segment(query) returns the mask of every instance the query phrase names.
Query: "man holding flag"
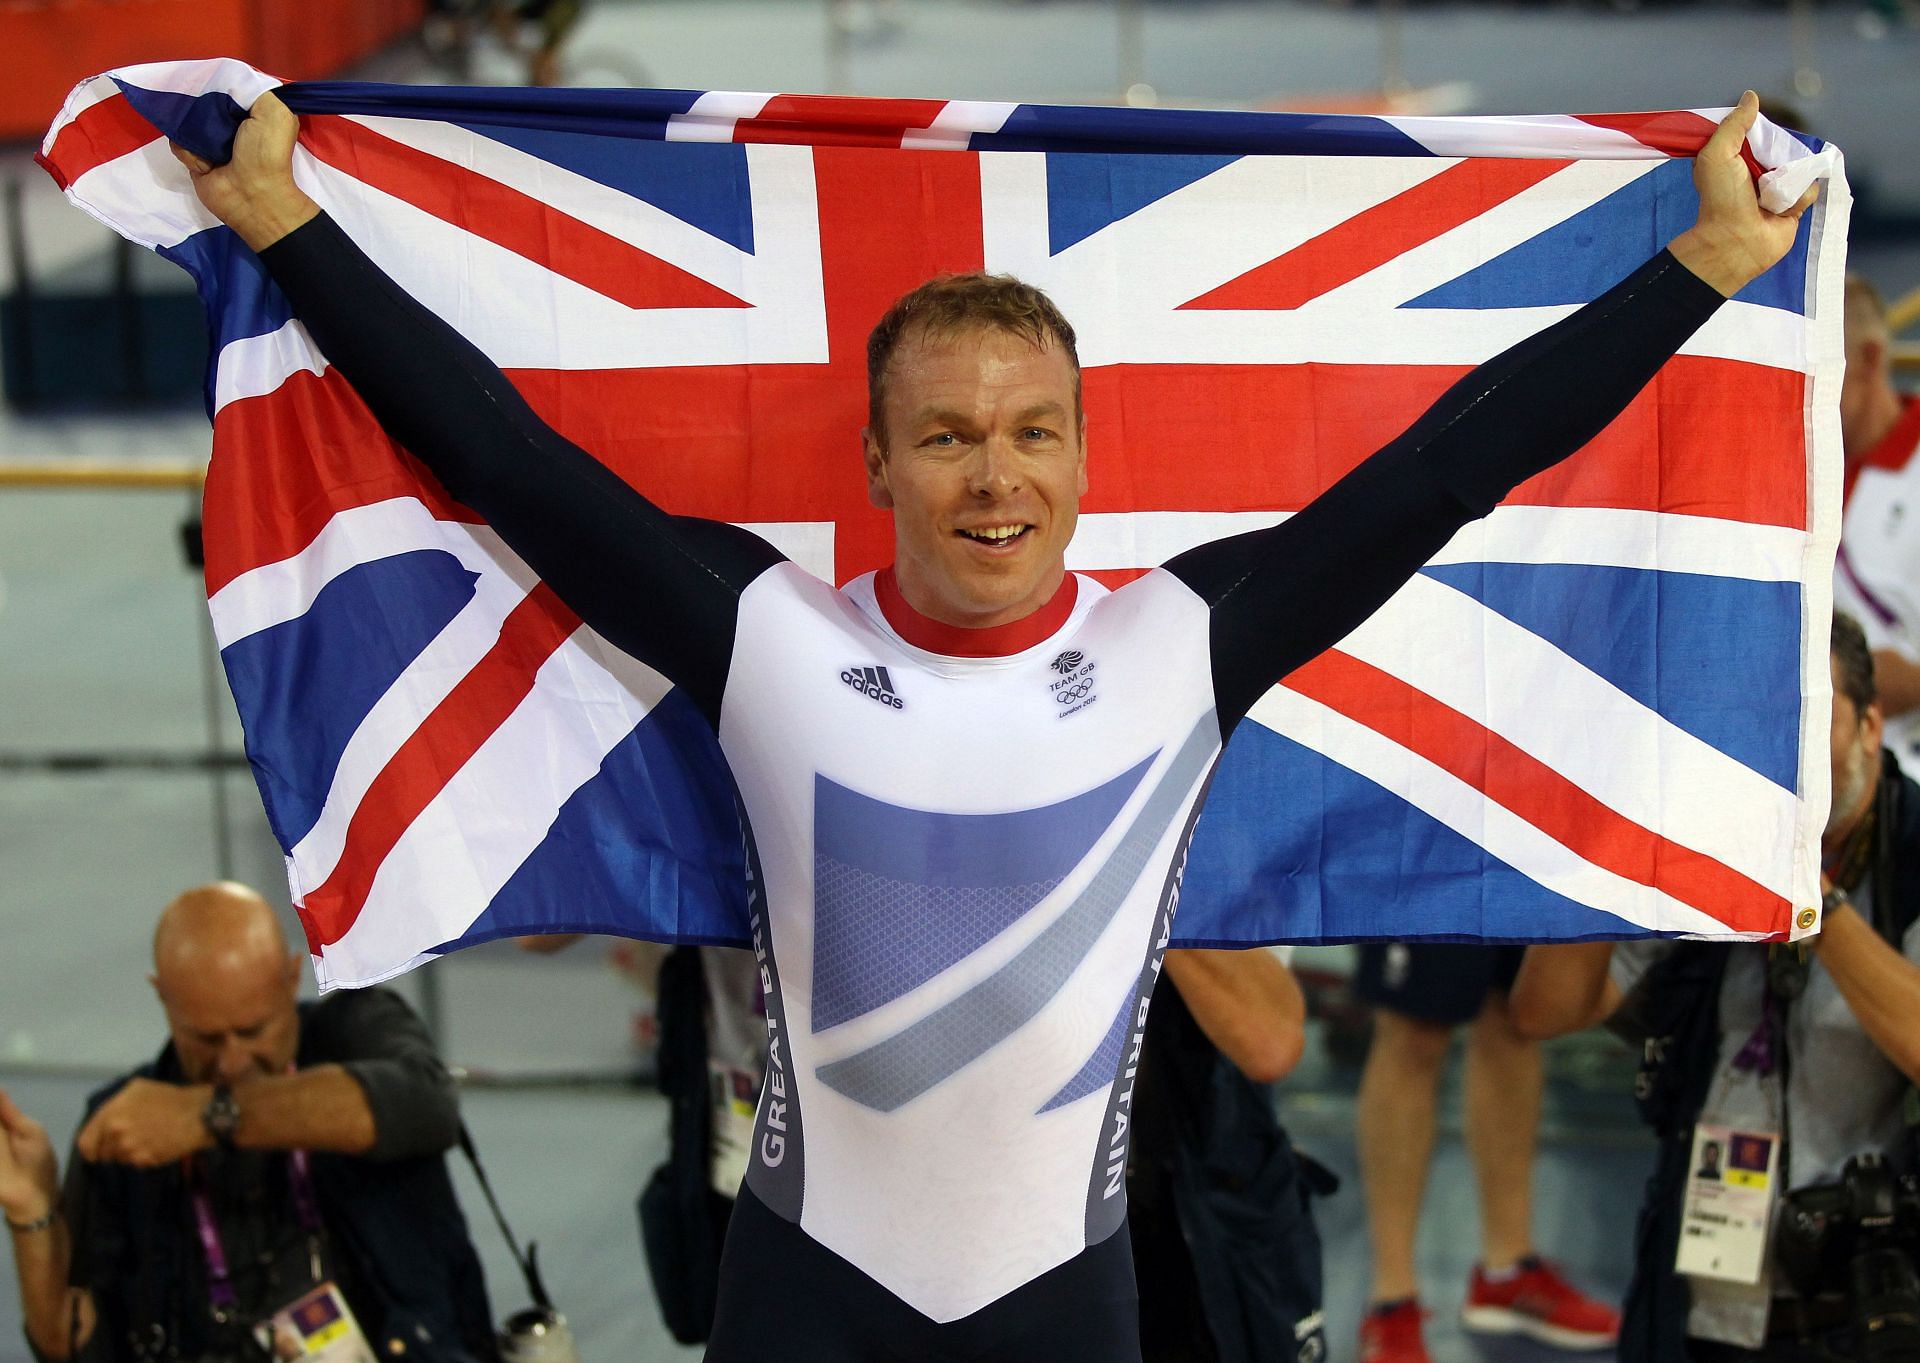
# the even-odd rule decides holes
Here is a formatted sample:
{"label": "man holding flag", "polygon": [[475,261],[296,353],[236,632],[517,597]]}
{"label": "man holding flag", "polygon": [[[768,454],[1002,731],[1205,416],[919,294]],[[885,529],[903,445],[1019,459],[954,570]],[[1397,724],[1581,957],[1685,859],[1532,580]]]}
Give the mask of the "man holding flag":
{"label": "man holding flag", "polygon": [[1072,327],[1035,288],[991,275],[938,279],[897,302],[869,341],[870,423],[863,439],[869,498],[894,516],[895,563],[835,591],[744,530],[666,514],[540,420],[493,364],[381,274],[296,184],[290,168],[298,121],[270,93],[256,100],[224,167],[180,151],[204,204],[260,256],[300,320],[393,436],[477,512],[601,638],[672,679],[716,733],[740,792],[752,933],[767,995],[770,1056],[752,1160],[730,1236],[711,1359],[1137,1358],[1123,1190],[1134,1062],[1194,823],[1225,737],[1272,682],[1334,645],[1474,517],[1597,434],[1716,308],[1788,251],[1813,190],[1783,215],[1762,210],[1740,153],[1757,105],[1748,93],[1695,159],[1700,218],[1648,264],[1585,308],[1472,371],[1406,432],[1281,526],[1199,547],[1111,594],[1064,568],[1089,470]]}

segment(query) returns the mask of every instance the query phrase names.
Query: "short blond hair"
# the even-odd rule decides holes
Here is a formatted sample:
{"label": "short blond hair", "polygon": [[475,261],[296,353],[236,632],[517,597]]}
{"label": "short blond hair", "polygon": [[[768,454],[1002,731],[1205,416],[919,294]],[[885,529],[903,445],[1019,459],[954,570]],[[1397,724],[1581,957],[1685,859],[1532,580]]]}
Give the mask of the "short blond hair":
{"label": "short blond hair", "polygon": [[898,299],[874,327],[868,339],[869,427],[876,441],[884,443],[884,403],[888,371],[903,339],[909,334],[925,338],[950,339],[977,331],[1000,331],[1023,338],[1039,349],[1060,345],[1072,371],[1075,417],[1081,414],[1080,370],[1074,329],[1043,291],[1010,275],[970,272],[938,276]]}

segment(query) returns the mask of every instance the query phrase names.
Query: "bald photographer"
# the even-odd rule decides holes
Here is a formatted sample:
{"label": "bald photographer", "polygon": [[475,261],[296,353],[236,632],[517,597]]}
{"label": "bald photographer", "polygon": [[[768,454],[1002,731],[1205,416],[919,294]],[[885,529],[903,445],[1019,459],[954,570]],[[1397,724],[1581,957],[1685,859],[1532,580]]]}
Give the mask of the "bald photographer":
{"label": "bald photographer", "polygon": [[484,1280],[442,1157],[461,1134],[453,1085],[422,1023],[396,994],[381,989],[336,993],[317,1003],[300,1003],[301,954],[289,950],[271,907],[249,888],[224,882],[189,890],[169,904],[155,929],[153,984],[170,1036],[159,1056],[93,1095],[62,1184],[46,1130],[0,1092],[0,1206],[9,1227],[29,1343],[37,1360],[249,1359],[320,1356],[349,1363],[389,1359],[490,1363],[497,1358]]}

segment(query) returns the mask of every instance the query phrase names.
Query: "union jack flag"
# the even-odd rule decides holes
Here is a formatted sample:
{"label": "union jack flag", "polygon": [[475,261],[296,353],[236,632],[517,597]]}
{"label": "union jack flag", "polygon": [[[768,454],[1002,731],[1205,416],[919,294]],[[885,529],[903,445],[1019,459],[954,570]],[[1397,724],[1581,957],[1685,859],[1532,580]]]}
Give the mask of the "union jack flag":
{"label": "union jack flag", "polygon": [[[1094,473],[1069,566],[1118,582],[1195,543],[1280,520],[1405,426],[1458,375],[1606,290],[1693,219],[1689,163],[1720,111],[1519,119],[1390,119],[706,93],[421,89],[319,82],[280,89],[304,123],[295,174],[382,267],[502,365],[550,423],[671,510],[748,524],[818,574],[841,581],[889,560],[890,524],[866,503],[858,461],[866,331],[896,296],[941,270],[1008,270],[1048,289],[1079,331]],[[1812,927],[1826,786],[1828,582],[1838,527],[1839,294],[1848,197],[1835,150],[1762,123],[1747,150],[1776,206],[1819,176],[1826,188],[1789,258],[1727,305],[1590,448],[1519,489],[1339,647],[1274,687],[1231,742],[1193,849],[1174,945],[1396,938],[1543,940],[1656,933],[1782,937]],[[449,948],[515,933],[582,929],[690,941],[744,941],[741,854],[729,776],[709,731],[662,678],[605,644],[375,425],[243,246],[200,208],[164,137],[220,160],[246,104],[277,82],[233,61],[133,67],[80,85],[46,138],[40,158],[77,204],[194,273],[215,335],[206,516],[210,607],[262,792],[323,983],[368,983]]]}

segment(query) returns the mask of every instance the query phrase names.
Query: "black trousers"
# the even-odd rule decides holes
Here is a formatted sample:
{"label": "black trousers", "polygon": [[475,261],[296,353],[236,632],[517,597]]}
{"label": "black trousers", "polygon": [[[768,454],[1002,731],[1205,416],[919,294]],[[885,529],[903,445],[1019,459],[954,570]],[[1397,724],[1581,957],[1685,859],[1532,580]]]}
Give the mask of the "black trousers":
{"label": "black trousers", "polygon": [[1052,1363],[1140,1363],[1137,1297],[1129,1239],[1124,1229],[971,1315],[943,1325],[932,1321],[770,1210],[743,1186],[727,1235],[714,1330],[705,1357],[709,1363]]}

